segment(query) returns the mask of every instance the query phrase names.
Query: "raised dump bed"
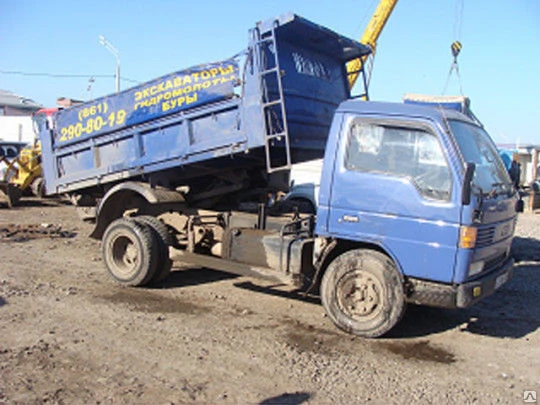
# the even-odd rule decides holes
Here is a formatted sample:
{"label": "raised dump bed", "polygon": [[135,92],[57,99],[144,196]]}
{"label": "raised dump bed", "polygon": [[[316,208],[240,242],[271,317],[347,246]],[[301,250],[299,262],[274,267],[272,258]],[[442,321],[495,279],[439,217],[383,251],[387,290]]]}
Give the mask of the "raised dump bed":
{"label": "raised dump bed", "polygon": [[153,80],[122,92],[104,97],[58,112],[54,118],[53,127],[42,131],[43,164],[47,194],[70,193],[98,197],[108,188],[125,179],[139,180],[171,189],[188,185],[192,199],[209,198],[218,194],[252,188],[268,181],[268,174],[289,169],[291,164],[323,156],[329,128],[334,112],[340,102],[350,97],[345,62],[371,52],[368,47],[293,14],[288,14],[260,23],[249,31],[249,47],[238,56],[227,60],[192,67]]}

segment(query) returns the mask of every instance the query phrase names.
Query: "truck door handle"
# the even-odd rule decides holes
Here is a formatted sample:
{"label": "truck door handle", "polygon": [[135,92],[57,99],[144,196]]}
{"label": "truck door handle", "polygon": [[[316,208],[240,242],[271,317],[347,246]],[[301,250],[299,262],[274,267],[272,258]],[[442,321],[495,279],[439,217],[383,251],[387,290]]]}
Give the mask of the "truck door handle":
{"label": "truck door handle", "polygon": [[343,222],[358,223],[359,221],[359,220],[358,216],[350,215],[345,215],[338,221],[340,222],[345,221]]}

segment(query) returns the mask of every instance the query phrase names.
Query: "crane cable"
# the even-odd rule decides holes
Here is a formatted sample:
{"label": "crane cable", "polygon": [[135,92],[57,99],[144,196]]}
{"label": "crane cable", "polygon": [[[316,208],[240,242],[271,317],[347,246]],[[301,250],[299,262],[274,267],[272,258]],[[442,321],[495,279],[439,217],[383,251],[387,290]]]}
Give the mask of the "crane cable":
{"label": "crane cable", "polygon": [[461,78],[458,65],[457,58],[462,48],[462,45],[460,41],[462,28],[463,12],[463,0],[457,0],[456,3],[454,25],[454,38],[457,38],[450,46],[453,59],[447,77],[445,85],[443,89],[442,94],[444,95],[447,89],[453,71],[455,71],[456,75],[458,79],[460,93],[463,97],[463,92]]}

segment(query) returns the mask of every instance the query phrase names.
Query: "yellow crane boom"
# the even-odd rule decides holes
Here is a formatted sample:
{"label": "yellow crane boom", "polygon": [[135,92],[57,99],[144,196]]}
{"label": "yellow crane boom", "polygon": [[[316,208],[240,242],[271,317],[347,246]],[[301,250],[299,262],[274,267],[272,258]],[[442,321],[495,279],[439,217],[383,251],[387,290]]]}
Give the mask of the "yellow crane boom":
{"label": "yellow crane boom", "polygon": [[[398,0],[381,0],[378,5],[360,40],[361,43],[368,45],[372,48],[372,56],[375,52],[377,41]],[[360,70],[367,60],[368,56],[364,56],[364,57],[353,60],[347,64],[347,71],[349,75],[349,89],[353,87],[358,77]]]}

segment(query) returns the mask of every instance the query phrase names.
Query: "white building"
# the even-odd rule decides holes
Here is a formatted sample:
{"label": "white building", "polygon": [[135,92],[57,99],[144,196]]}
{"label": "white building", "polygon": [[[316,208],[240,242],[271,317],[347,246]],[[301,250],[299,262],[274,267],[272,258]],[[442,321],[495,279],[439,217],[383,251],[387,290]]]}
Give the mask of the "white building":
{"label": "white building", "polygon": [[21,142],[32,142],[34,138],[34,134],[33,130],[31,117],[32,113],[43,107],[34,101],[5,90],[0,90],[0,141]]}
{"label": "white building", "polygon": [[521,167],[520,185],[525,187],[529,186],[534,182],[538,180],[540,176],[538,169],[540,162],[539,156],[540,152],[540,145],[521,145],[499,144],[497,146],[502,156],[503,155],[507,155],[502,159],[508,167],[511,159],[517,159]]}

